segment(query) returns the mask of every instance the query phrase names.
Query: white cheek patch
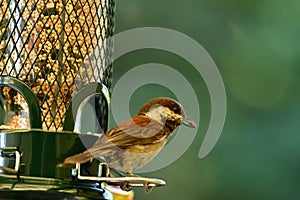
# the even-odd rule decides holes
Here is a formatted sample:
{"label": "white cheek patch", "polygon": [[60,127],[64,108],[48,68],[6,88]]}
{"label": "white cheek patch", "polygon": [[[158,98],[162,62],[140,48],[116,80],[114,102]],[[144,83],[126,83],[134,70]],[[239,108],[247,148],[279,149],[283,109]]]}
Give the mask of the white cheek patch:
{"label": "white cheek patch", "polygon": [[162,106],[156,106],[158,107],[151,108],[147,114],[146,112],[146,116],[160,123],[164,123],[168,115],[168,113],[167,109],[169,110],[169,109],[164,107]]}

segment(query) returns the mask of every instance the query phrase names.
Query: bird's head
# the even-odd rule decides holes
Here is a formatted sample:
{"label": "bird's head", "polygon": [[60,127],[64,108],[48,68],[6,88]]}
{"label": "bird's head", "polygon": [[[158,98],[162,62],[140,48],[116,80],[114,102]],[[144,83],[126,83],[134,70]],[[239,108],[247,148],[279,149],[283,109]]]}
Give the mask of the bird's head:
{"label": "bird's head", "polygon": [[195,128],[196,126],[195,122],[190,119],[186,116],[183,108],[180,103],[172,99],[164,97],[160,97],[151,100],[148,102],[140,109],[139,114],[145,115],[154,120],[169,127],[171,131],[175,130],[177,126],[182,125],[189,126],[187,127]]}

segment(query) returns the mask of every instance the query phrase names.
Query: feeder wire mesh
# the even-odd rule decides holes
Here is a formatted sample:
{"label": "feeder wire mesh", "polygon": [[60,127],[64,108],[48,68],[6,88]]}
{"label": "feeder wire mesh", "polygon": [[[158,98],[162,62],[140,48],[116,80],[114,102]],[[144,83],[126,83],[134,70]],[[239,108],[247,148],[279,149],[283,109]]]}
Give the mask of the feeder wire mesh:
{"label": "feeder wire mesh", "polygon": [[[87,84],[94,82],[100,82],[110,89],[112,68],[111,64],[112,42],[109,38],[112,36],[114,29],[114,0],[0,0],[0,76],[10,76],[15,77],[28,85],[32,90],[36,96],[39,102],[41,110],[42,125],[44,130],[53,130],[58,131],[62,129],[65,118],[65,114],[72,97],[74,93]],[[26,121],[20,124],[22,120],[22,113],[26,113],[26,103],[23,97],[11,88],[6,87],[2,87],[1,92],[4,99],[12,111],[16,114],[8,124],[13,128],[19,127],[26,128]]]}

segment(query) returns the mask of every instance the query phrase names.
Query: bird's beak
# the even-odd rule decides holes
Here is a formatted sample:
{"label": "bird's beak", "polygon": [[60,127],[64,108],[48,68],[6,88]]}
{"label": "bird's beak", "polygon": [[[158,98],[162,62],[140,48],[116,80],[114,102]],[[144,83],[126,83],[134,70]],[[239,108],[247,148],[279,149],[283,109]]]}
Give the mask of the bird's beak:
{"label": "bird's beak", "polygon": [[198,127],[197,126],[195,122],[189,118],[185,117],[184,117],[182,118],[181,119],[181,124],[182,124],[188,127],[194,128]]}

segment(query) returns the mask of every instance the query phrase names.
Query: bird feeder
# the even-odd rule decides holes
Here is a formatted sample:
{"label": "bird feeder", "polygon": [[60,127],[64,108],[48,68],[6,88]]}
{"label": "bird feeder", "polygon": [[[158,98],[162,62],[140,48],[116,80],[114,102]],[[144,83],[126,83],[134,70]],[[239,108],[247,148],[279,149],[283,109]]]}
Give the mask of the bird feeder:
{"label": "bird feeder", "polygon": [[[97,0],[93,1],[83,0],[15,0],[11,1],[1,0],[0,5],[0,26],[1,30],[0,35],[0,76],[5,76],[14,77],[28,86],[35,95],[39,103],[41,111],[42,130],[59,131],[63,130],[66,114],[72,98],[76,92],[85,86],[91,83],[99,83],[109,89],[111,81],[111,62],[112,44],[110,38],[113,33],[114,24],[113,20],[114,8],[114,0]],[[18,129],[19,128],[30,128],[28,113],[28,106],[22,95],[8,87],[3,87],[1,97],[6,102],[8,117],[5,122],[8,128]]]}
{"label": "bird feeder", "polygon": [[[101,134],[107,130],[109,110],[112,69],[112,54],[113,44],[111,39],[114,29],[114,16],[115,0],[0,0],[0,152],[0,196],[4,198],[30,196],[53,199],[73,199],[79,196],[83,199],[111,199],[111,193],[106,190],[102,183],[120,185],[126,188],[133,186],[143,186],[147,183],[149,187],[164,185],[164,182],[156,179],[132,178],[116,178],[108,177],[108,169],[107,165],[96,160],[83,165],[77,165],[70,169],[61,168],[57,167],[66,157],[83,151],[94,143],[100,135],[94,134],[84,134],[88,131]],[[84,132],[82,126],[85,119],[82,114],[88,105],[94,109],[94,127]]]}

